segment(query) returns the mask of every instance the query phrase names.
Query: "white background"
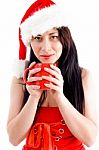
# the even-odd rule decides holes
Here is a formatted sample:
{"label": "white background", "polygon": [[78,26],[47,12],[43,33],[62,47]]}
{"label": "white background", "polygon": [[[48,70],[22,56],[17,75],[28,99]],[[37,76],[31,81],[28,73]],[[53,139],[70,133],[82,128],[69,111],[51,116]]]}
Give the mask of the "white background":
{"label": "white background", "polygon": [[[8,141],[8,137],[6,131],[6,124],[9,106],[10,98],[10,85],[12,74],[11,69],[14,59],[18,57],[18,29],[20,21],[25,11],[30,5],[33,1],[34,0],[26,0],[22,1],[18,0],[2,0],[4,1],[0,1],[0,149],[5,150],[21,150],[22,144],[23,146],[24,141],[17,147],[12,146]],[[70,29],[78,51],[80,65],[91,70],[96,87],[97,108],[98,116],[98,121],[99,119],[99,108],[98,110],[99,102],[99,66],[98,68],[99,62],[99,17],[98,0],[85,0],[81,1],[77,0],[59,0],[62,2],[61,6],[66,8],[65,9],[67,16],[67,21],[69,24]],[[98,150],[99,148],[99,140],[97,137],[97,141],[95,144],[92,148],[89,149],[93,150]],[[64,4],[65,1],[65,6]]]}

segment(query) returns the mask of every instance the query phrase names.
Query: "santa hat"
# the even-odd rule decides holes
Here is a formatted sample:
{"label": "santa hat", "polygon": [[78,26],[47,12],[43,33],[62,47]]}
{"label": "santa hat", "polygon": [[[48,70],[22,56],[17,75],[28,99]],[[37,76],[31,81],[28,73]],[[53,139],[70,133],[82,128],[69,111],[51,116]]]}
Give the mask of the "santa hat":
{"label": "santa hat", "polygon": [[17,61],[17,65],[13,67],[15,67],[15,73],[16,77],[23,77],[23,73],[25,69],[27,66],[26,56],[27,50],[27,48],[28,46],[29,48],[32,37],[33,36],[37,36],[35,35],[41,34],[50,29],[54,27],[57,27],[66,26],[65,17],[64,19],[63,15],[59,9],[59,7],[53,1],[49,0],[38,0],[32,4],[28,9],[22,19],[20,24],[19,31],[19,61]]}

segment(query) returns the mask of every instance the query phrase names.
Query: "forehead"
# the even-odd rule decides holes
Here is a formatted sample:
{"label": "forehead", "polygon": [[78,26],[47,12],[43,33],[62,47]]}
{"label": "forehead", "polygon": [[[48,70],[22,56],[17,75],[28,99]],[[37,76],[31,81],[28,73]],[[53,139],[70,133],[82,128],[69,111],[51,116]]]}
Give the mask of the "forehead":
{"label": "forehead", "polygon": [[55,28],[53,28],[49,30],[44,33],[49,33],[47,34],[52,33],[58,33],[58,30]]}
{"label": "forehead", "polygon": [[53,29],[50,29],[41,34],[37,34],[40,35],[44,36],[42,35],[48,35],[56,33],[58,33],[58,30],[55,28],[51,28]]}

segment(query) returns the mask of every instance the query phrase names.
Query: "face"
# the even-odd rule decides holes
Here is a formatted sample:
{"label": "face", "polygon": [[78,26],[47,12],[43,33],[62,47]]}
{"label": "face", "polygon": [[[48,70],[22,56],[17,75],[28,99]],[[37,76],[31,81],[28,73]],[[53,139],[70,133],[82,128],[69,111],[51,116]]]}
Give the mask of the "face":
{"label": "face", "polygon": [[35,55],[39,60],[40,62],[45,63],[56,63],[60,57],[62,53],[62,45],[59,39],[59,37],[58,30],[54,28],[50,30],[49,30],[41,35],[38,35],[34,37],[32,37],[31,46]]}

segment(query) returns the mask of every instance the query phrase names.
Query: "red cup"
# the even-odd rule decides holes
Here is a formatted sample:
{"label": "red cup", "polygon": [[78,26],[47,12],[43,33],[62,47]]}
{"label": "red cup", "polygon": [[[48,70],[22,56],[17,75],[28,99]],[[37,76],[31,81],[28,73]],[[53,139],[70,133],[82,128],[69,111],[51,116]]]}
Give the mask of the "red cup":
{"label": "red cup", "polygon": [[40,86],[40,89],[44,90],[46,90],[50,89],[43,84],[47,83],[45,84],[50,84],[50,81],[49,81],[45,79],[39,80],[40,81],[35,81],[31,82],[27,81],[27,77],[26,79],[27,73],[30,72],[28,71],[33,69],[36,68],[41,68],[41,70],[33,75],[33,77],[38,77],[47,76],[51,76],[51,74],[45,71],[44,68],[47,67],[45,68],[50,68],[50,64],[46,63],[38,63],[33,66],[34,67],[26,68],[26,70],[24,72],[24,78],[23,78],[25,83],[29,85],[36,85]]}

